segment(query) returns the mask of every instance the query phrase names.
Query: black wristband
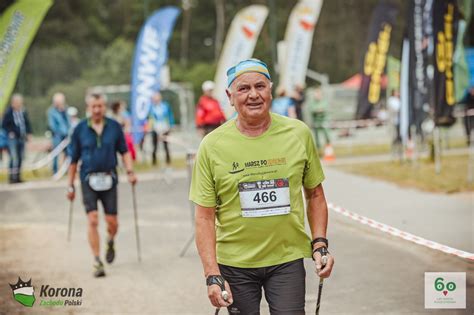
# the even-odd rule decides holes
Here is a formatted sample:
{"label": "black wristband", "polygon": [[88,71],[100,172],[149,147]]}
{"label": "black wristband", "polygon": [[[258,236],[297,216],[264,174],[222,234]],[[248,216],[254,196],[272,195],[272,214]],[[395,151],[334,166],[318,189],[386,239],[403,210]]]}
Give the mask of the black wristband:
{"label": "black wristband", "polygon": [[321,242],[325,243],[326,247],[330,247],[328,245],[328,239],[323,237],[319,237],[315,238],[315,239],[311,241],[311,247],[313,247],[315,243]]}
{"label": "black wristband", "polygon": [[222,291],[225,291],[225,279],[220,275],[209,275],[206,279],[206,285],[209,286],[215,284],[219,285]]}

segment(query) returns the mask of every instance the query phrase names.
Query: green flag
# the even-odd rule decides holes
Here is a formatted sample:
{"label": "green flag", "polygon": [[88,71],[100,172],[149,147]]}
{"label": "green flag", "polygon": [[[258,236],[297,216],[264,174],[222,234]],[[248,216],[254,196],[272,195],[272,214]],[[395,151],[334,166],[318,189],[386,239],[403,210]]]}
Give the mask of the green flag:
{"label": "green flag", "polygon": [[29,47],[45,14],[52,4],[52,0],[18,0],[7,8],[0,17],[0,112],[4,108],[15,85],[18,74]]}

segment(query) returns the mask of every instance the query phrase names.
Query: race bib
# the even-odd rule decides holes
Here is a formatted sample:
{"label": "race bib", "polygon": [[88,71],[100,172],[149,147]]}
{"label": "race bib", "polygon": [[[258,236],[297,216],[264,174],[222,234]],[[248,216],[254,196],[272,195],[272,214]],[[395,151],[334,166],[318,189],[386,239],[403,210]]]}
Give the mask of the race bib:
{"label": "race bib", "polygon": [[262,217],[280,215],[284,215],[290,213],[290,196],[289,183],[288,179],[273,179],[260,181],[239,183],[239,194],[242,213],[242,217]]}
{"label": "race bib", "polygon": [[88,183],[91,188],[95,191],[106,191],[112,188],[113,184],[113,178],[111,174],[109,173],[92,173],[88,175]]}

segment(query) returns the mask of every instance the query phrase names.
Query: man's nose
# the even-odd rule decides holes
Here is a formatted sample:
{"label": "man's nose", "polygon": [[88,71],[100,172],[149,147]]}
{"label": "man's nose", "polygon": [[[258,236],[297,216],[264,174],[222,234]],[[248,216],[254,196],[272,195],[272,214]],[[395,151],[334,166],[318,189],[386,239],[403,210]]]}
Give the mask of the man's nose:
{"label": "man's nose", "polygon": [[250,90],[249,95],[250,98],[254,98],[252,99],[258,98],[258,94],[256,89],[253,86]]}

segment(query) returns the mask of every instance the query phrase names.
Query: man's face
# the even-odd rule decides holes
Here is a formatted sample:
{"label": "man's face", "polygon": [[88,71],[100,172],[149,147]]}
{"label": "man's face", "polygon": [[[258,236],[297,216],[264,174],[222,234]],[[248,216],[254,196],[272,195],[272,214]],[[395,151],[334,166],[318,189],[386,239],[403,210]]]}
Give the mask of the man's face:
{"label": "man's face", "polygon": [[18,111],[22,109],[23,107],[23,98],[19,96],[16,96],[12,98],[11,103],[13,109]]}
{"label": "man's face", "polygon": [[90,114],[91,114],[91,118],[96,121],[102,120],[105,115],[106,111],[106,107],[105,102],[103,98],[91,98],[88,105]]}
{"label": "man's face", "polygon": [[226,90],[230,102],[235,108],[238,113],[240,118],[246,120],[252,120],[265,118],[269,113],[272,101],[271,86],[271,82],[262,74],[254,72],[248,72],[250,73],[245,73],[236,78],[229,90]]}
{"label": "man's face", "polygon": [[53,99],[53,103],[56,108],[60,110],[64,110],[65,108],[65,99],[64,95],[56,95]]}

